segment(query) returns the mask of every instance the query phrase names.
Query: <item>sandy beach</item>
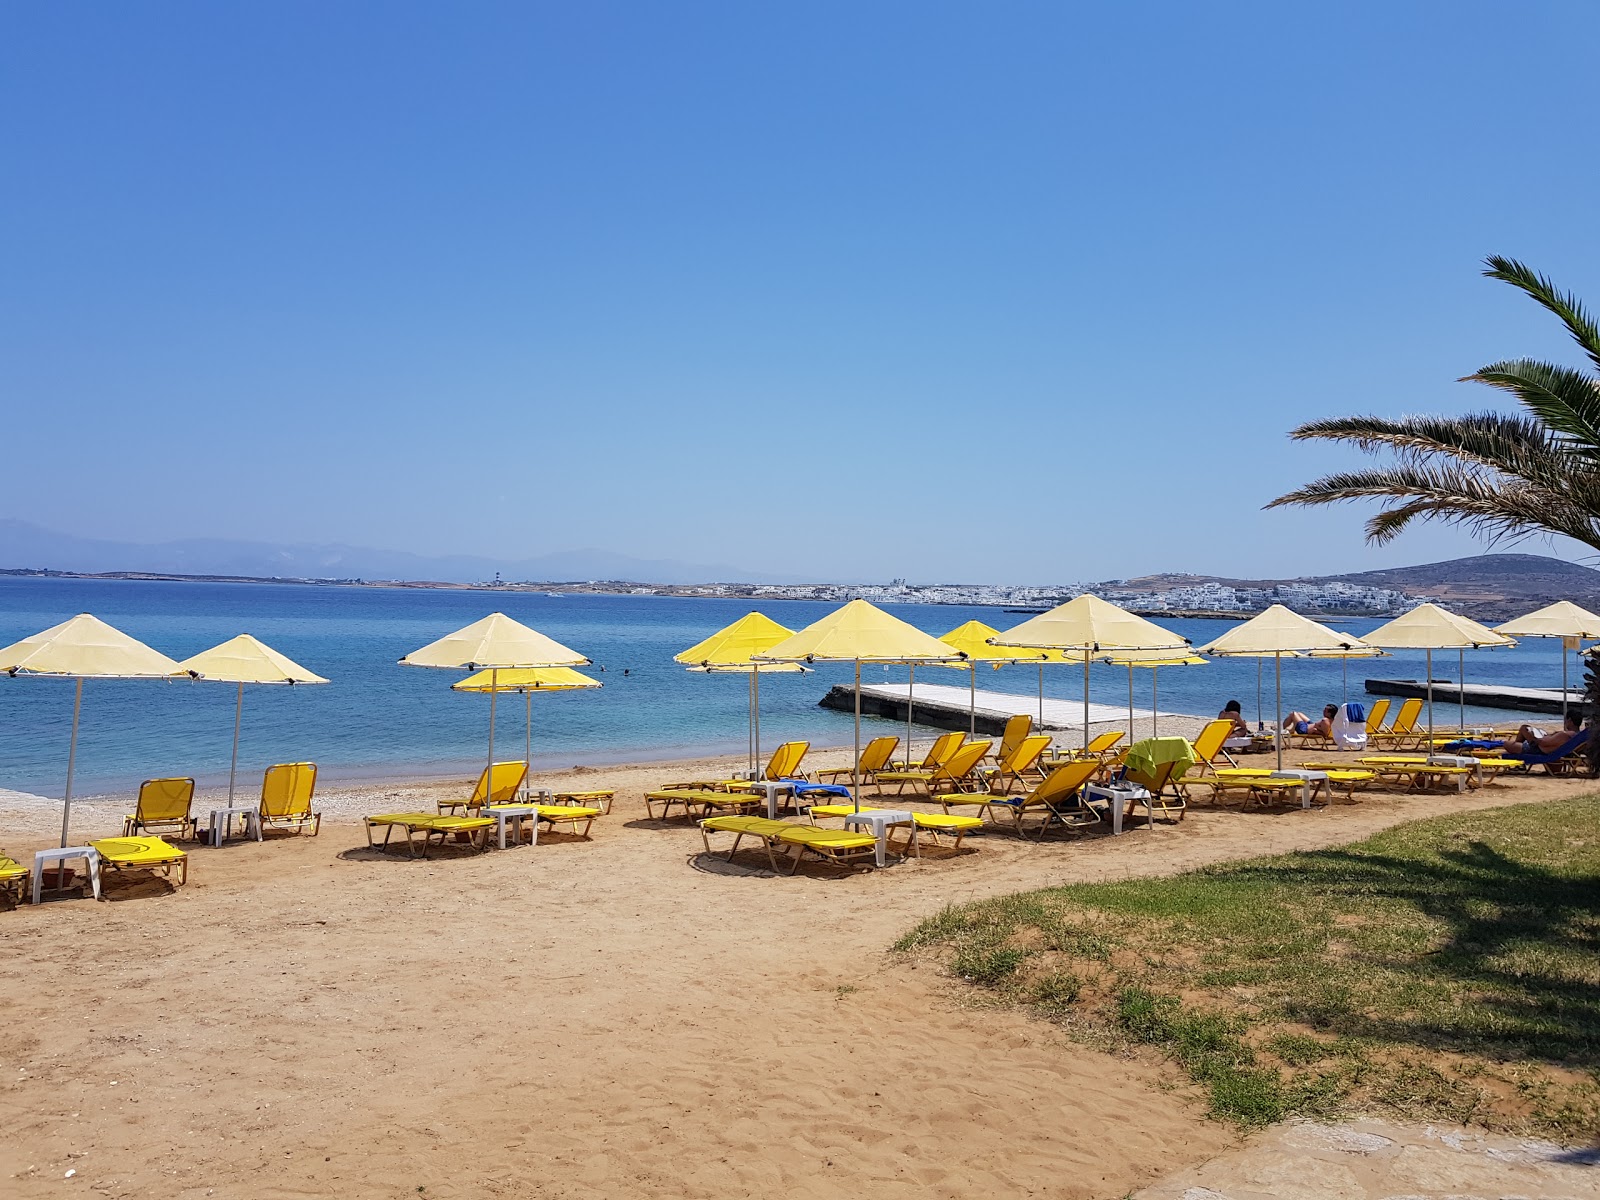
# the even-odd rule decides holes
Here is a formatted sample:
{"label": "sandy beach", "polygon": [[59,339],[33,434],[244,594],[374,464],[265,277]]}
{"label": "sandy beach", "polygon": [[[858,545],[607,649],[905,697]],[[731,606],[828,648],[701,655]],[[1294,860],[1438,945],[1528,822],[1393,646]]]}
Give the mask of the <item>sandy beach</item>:
{"label": "sandy beach", "polygon": [[[899,933],[946,903],[1070,881],[1138,877],[1258,854],[1335,845],[1415,817],[1584,793],[1592,781],[1522,778],[1461,796],[1370,792],[1355,804],[1273,813],[1196,809],[1180,826],[1030,844],[993,832],[948,852],[870,872],[807,867],[794,877],[773,877],[758,852],[708,860],[690,822],[646,820],[641,792],[672,778],[723,774],[726,759],[604,768],[539,777],[540,786],[617,789],[617,806],[587,841],[547,834],[536,847],[473,855],[449,849],[423,862],[368,851],[358,815],[426,807],[467,784],[371,785],[322,793],[322,835],[192,848],[189,886],[112,882],[106,903],[72,899],[0,913],[0,1175],[9,1196],[214,1196],[977,1196],[1122,1197],[1236,1158],[1253,1144],[1205,1117],[1196,1096],[1159,1065],[1085,1050],[1048,1023],[974,1005],[966,985],[886,952]],[[55,840],[59,808],[3,804],[0,841],[19,860]],[[75,804],[75,838],[117,833],[126,799]],[[1600,1195],[1600,1185],[1567,1181],[1549,1195]],[[848,762],[848,750],[809,759],[809,768]]]}

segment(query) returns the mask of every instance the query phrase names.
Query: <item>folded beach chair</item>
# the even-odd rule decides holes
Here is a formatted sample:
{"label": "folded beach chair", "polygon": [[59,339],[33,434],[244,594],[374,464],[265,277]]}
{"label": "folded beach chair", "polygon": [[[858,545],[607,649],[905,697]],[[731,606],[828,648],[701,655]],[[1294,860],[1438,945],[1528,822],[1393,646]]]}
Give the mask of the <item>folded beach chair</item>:
{"label": "folded beach chair", "polygon": [[265,770],[259,812],[260,822],[263,830],[269,827],[285,827],[299,831],[309,827],[313,837],[320,832],[320,812],[314,812],[311,808],[318,768],[312,763],[275,764]]}
{"label": "folded beach chair", "polygon": [[470,813],[487,805],[506,805],[514,802],[525,781],[528,767],[526,762],[518,761],[495,762],[481,772],[473,791],[467,800],[438,801],[436,807],[440,815],[450,815],[463,808]]}
{"label": "folded beach chair", "polygon": [[1584,765],[1586,748],[1590,737],[1590,731],[1586,729],[1575,733],[1554,750],[1543,753],[1504,756],[1507,761],[1519,764],[1521,768],[1530,771],[1533,766],[1544,765],[1547,773],[1553,775],[1562,775],[1575,768]]}
{"label": "folded beach chair", "polygon": [[174,832],[181,838],[194,838],[196,822],[190,815],[196,782],[191,777],[145,780],[140,787],[136,804],[136,812],[125,817],[123,836],[130,836],[141,832],[155,834]]}
{"label": "folded beach chair", "polygon": [[1369,734],[1369,747],[1391,749],[1405,749],[1419,744],[1421,736],[1416,727],[1424,703],[1419,697],[1404,700],[1389,727],[1374,734]]}
{"label": "folded beach chair", "polygon": [[0,851],[0,894],[14,893],[13,903],[19,905],[23,902],[25,895],[25,888],[30,875],[29,869]]}
{"label": "folded beach chair", "polygon": [[430,840],[436,837],[440,845],[459,834],[471,850],[481,852],[487,848],[487,834],[497,824],[493,819],[485,817],[442,815],[438,813],[400,813],[370,815],[364,818],[369,849],[375,846],[372,835],[374,828],[385,828],[384,840],[374,847],[383,850],[388,848],[392,834],[397,829],[404,830],[408,858],[418,857],[414,835],[420,833],[422,837],[420,857],[427,859]]}
{"label": "folded beach chair", "polygon": [[1234,768],[1237,764],[1225,751],[1224,744],[1232,734],[1233,722],[1219,719],[1207,723],[1191,744],[1194,757],[1199,767],[1198,776],[1215,775],[1219,768],[1219,760],[1229,768]]}
{"label": "folded beach chair", "polygon": [[1066,828],[1079,828],[1098,823],[1100,819],[1097,811],[1083,801],[1080,790],[1104,769],[1098,759],[1082,759],[1053,769],[1043,782],[1025,794],[1017,796],[987,794],[949,793],[934,796],[948,814],[952,808],[976,809],[980,818],[986,815],[998,822],[998,814],[1003,814],[1009,819],[1012,831],[1021,836],[1027,836],[1027,821],[1038,816],[1040,823],[1036,837],[1041,839],[1049,828],[1056,825]]}
{"label": "folded beach chair", "polygon": [[149,836],[136,836],[93,841],[89,844],[99,855],[101,867],[117,871],[137,871],[160,872],[170,883],[173,867],[180,867],[180,874],[176,886],[182,886],[187,880],[188,854],[159,837]]}
{"label": "folded beach chair", "polygon": [[910,784],[923,788],[930,797],[941,788],[952,791],[977,790],[975,772],[980,761],[992,744],[988,739],[964,744],[942,764],[931,770],[887,771],[879,772],[875,780],[877,791],[881,795],[884,783],[897,783],[899,787],[897,794],[903,794],[905,787]]}
{"label": "folded beach chair", "polygon": [[[899,740],[897,736],[881,736],[871,740],[862,751],[859,770],[861,781],[868,782],[875,778],[877,772],[887,768]],[[815,773],[818,780],[836,779],[842,776],[849,777],[856,771],[853,766],[819,770]]]}
{"label": "folded beach chair", "polygon": [[1038,767],[1038,760],[1051,741],[1050,735],[1031,735],[1023,738],[1014,745],[1009,752],[1002,753],[998,766],[980,771],[989,792],[1008,793],[1013,784],[1022,785],[1025,781],[1025,776],[1041,782],[1045,773]]}
{"label": "folded beach chair", "polygon": [[[899,770],[925,770],[930,771],[938,767],[960,748],[966,737],[964,733],[957,731],[943,734],[936,738],[929,748],[923,760],[914,765],[904,761],[892,760],[889,765],[890,769]],[[908,744],[908,755],[911,750]]]}

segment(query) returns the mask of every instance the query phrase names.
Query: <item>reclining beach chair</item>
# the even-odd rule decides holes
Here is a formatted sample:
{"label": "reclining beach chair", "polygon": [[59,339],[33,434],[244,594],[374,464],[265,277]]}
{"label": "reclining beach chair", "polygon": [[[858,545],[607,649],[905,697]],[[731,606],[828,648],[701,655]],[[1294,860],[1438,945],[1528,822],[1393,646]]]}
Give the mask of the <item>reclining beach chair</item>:
{"label": "reclining beach chair", "polygon": [[[931,771],[946,761],[965,742],[966,734],[957,731],[943,734],[936,738],[929,748],[923,760],[914,765],[906,761],[890,760],[889,769],[898,770],[922,770]],[[908,744],[908,755],[911,750]]]}
{"label": "reclining beach chair", "polygon": [[614,804],[615,789],[592,789],[576,791],[558,791],[553,793],[553,803],[599,808],[602,815],[609,815]]}
{"label": "reclining beach chair", "polygon": [[1224,744],[1232,736],[1233,721],[1219,719],[1208,722],[1191,743],[1200,776],[1215,776],[1220,766],[1216,760],[1220,758],[1227,768],[1235,768],[1238,764],[1225,752]]}
{"label": "reclining beach chair", "polygon": [[931,797],[937,790],[964,791],[970,787],[976,790],[975,772],[979,763],[992,744],[988,739],[964,744],[942,764],[932,770],[880,771],[874,780],[878,794],[882,795],[884,783],[898,783],[898,794],[902,794],[908,784],[920,787]]}
{"label": "reclining beach chair", "polygon": [[159,837],[148,836],[94,840],[90,844],[99,856],[101,869],[109,868],[116,872],[137,871],[160,872],[170,883],[173,867],[180,867],[180,874],[176,886],[182,886],[187,880],[188,854]]}
{"label": "reclining beach chair", "polygon": [[320,814],[311,808],[318,768],[312,763],[275,764],[264,772],[259,814],[262,831],[270,827],[284,827],[300,831],[309,827],[313,837],[320,832]]}
{"label": "reclining beach chair", "polygon": [[176,832],[180,838],[194,838],[197,824],[190,814],[196,783],[191,777],[145,780],[140,787],[136,804],[136,812],[125,817],[123,833],[125,837],[140,833],[157,834]]}
{"label": "reclining beach chair", "polygon": [[[878,772],[888,768],[891,758],[899,740],[897,736],[882,736],[872,739],[862,751],[859,770],[861,783],[872,781]],[[851,776],[855,772],[852,766],[819,770],[815,773],[819,781]]]}
{"label": "reclining beach chair", "polygon": [[1096,736],[1085,746],[1064,749],[1052,758],[1044,760],[1043,765],[1046,770],[1052,770],[1061,765],[1072,762],[1091,759],[1097,762],[1104,763],[1125,735],[1124,731],[1107,731]]}
{"label": "reclining beach chair", "polygon": [[[488,817],[444,815],[437,813],[401,813],[368,815],[364,820],[369,848],[387,850],[393,832],[398,828],[405,832],[408,858],[418,858],[415,834],[422,833],[421,858],[427,859],[430,839],[437,837],[439,846],[459,834],[471,851],[480,852],[487,849],[488,833],[497,823]],[[385,828],[385,835],[382,843],[374,844],[372,835],[374,828]]]}
{"label": "reclining beach chair", "polygon": [[1013,746],[1010,751],[1001,755],[998,766],[981,771],[988,792],[1009,793],[1013,784],[1022,785],[1027,775],[1037,781],[1042,781],[1044,773],[1038,766],[1039,759],[1052,740],[1049,735],[1032,735],[1022,739]]}
{"label": "reclining beach chair", "polygon": [[999,746],[992,752],[998,761],[1002,761],[1016,749],[1031,733],[1033,718],[1027,714],[1017,714],[1008,718],[1004,726]]}
{"label": "reclining beach chair", "polygon": [[1547,773],[1553,775],[1562,775],[1573,769],[1584,765],[1586,748],[1590,737],[1590,730],[1584,729],[1575,733],[1554,750],[1542,753],[1517,755],[1504,755],[1505,761],[1517,764],[1530,773],[1533,766],[1544,765]]}
{"label": "reclining beach chair", "polygon": [[[605,813],[600,808],[569,804],[539,803],[532,805],[536,821],[552,831],[558,826],[563,825],[580,837],[587,838],[594,821]],[[580,833],[575,827],[580,821],[584,825]]]}
{"label": "reclining beach chair", "polygon": [[1374,734],[1369,734],[1368,743],[1372,748],[1405,749],[1418,745],[1421,736],[1416,727],[1424,702],[1418,698],[1411,698],[1403,701],[1390,726]]}
{"label": "reclining beach chair", "polygon": [[949,813],[952,808],[977,809],[979,817],[987,816],[999,823],[998,814],[1003,814],[1009,819],[1012,831],[1023,837],[1027,836],[1027,819],[1038,816],[1040,823],[1036,837],[1041,839],[1049,828],[1058,825],[1064,828],[1080,828],[1099,823],[1101,818],[1096,810],[1082,801],[1081,789],[1105,769],[1097,759],[1082,759],[1053,769],[1043,782],[1025,794],[1018,796],[988,794],[952,793],[938,794],[933,797]]}
{"label": "reclining beach chair", "polygon": [[[942,845],[939,839],[941,834],[953,836],[955,840],[952,849],[958,851],[965,835],[980,828],[983,823],[981,816],[977,817],[946,812],[934,814],[908,810],[912,812],[913,822],[919,831],[926,830],[932,835],[935,845]],[[818,817],[847,817],[857,812],[868,813],[882,810],[874,806],[862,806],[858,809],[854,804],[826,804],[808,806],[806,814],[813,825]],[[918,845],[918,857],[922,853]]]}
{"label": "reclining beach chair", "polygon": [[1382,724],[1391,705],[1391,700],[1387,698],[1380,698],[1374,702],[1367,712],[1365,722],[1365,730],[1370,744],[1375,736],[1382,732]]}
{"label": "reclining beach chair", "polygon": [[439,800],[436,805],[439,815],[451,815],[463,807],[469,814],[487,805],[506,805],[514,802],[526,779],[528,764],[522,761],[495,762],[482,771],[472,793],[466,800],[451,801]]}
{"label": "reclining beach chair", "polygon": [[[1358,760],[1359,766],[1378,775],[1408,780],[1412,790],[1423,791],[1449,784],[1460,794],[1477,787],[1488,776],[1477,767],[1475,761],[1456,756],[1428,756],[1420,755],[1381,755],[1364,757]],[[1471,760],[1475,765],[1466,765]]]}

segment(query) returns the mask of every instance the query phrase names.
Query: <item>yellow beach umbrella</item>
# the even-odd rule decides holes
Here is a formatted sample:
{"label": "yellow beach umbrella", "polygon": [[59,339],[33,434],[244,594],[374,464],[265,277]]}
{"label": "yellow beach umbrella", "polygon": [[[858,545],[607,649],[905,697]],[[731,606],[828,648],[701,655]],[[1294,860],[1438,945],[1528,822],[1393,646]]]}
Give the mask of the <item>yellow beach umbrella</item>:
{"label": "yellow beach umbrella", "polygon": [[[1477,622],[1453,613],[1433,603],[1424,603],[1364,635],[1362,641],[1369,645],[1389,649],[1425,649],[1426,655],[1428,716],[1430,747],[1434,731],[1431,654],[1436,649],[1458,649],[1461,655],[1461,668],[1464,677],[1464,652],[1466,648],[1501,647],[1516,645],[1512,639]],[[1461,720],[1464,730],[1464,695],[1460,701]]]}
{"label": "yellow beach umbrella", "polygon": [[[525,757],[531,775],[531,733],[532,695],[536,692],[552,692],[597,689],[603,686],[601,682],[569,667],[515,668],[504,670],[483,670],[453,684],[452,690],[491,694],[491,709],[494,695],[500,692],[520,692],[525,695],[526,711],[525,740]],[[531,787],[529,775],[524,775],[524,793]]]}
{"label": "yellow beach umbrella", "polygon": [[0,650],[0,670],[12,676],[29,676],[74,678],[76,685],[64,800],[61,847],[68,845],[73,777],[84,681],[91,678],[114,679],[165,679],[184,674],[177,662],[89,614],[81,614]]}
{"label": "yellow beach umbrella", "polygon": [[[975,619],[970,620],[941,636],[939,640],[968,656],[965,663],[941,664],[948,668],[969,670],[969,734],[975,734],[975,679],[977,662],[988,662],[995,670],[1009,663],[1025,662],[1039,664],[1039,724],[1043,726],[1043,664],[1047,662],[1063,662],[1072,661],[1059,651],[997,646],[989,641],[1000,633],[997,629]],[[908,701],[907,759],[910,759],[910,740],[911,714]],[[914,664],[911,669],[914,684]]]}
{"label": "yellow beach umbrella", "polygon": [[1089,742],[1089,666],[1092,659],[1104,651],[1129,650],[1155,650],[1186,654],[1189,647],[1187,639],[1089,593],[1084,593],[995,637],[994,644],[1003,646],[1057,649],[1083,661],[1084,747]]}
{"label": "yellow beach umbrella", "polygon": [[490,672],[490,719],[488,764],[492,773],[497,674],[500,670],[520,668],[572,667],[590,664],[588,658],[498,611],[399,659],[401,665],[475,671],[487,668]]}
{"label": "yellow beach umbrella", "polygon": [[749,731],[747,737],[748,768],[753,772],[760,767],[759,698],[759,675],[761,671],[793,673],[805,670],[797,664],[762,665],[751,661],[753,656],[793,635],[793,631],[757,611],[753,611],[675,656],[674,661],[687,665],[689,670],[704,673],[743,673],[749,675]]}
{"label": "yellow beach umbrella", "polygon": [[328,680],[310,671],[248,634],[242,634],[179,663],[182,670],[199,680],[237,684],[236,714],[230,768],[229,807],[233,806],[244,688],[246,684],[263,685],[327,684]]}
{"label": "yellow beach umbrella", "polygon": [[852,795],[859,810],[860,716],[860,683],[862,662],[897,664],[960,661],[964,655],[927,633],[861,599],[856,599],[754,657],[756,663],[813,663],[817,661],[852,661],[855,666],[855,754],[852,771]]}
{"label": "yellow beach umbrella", "polygon": [[1562,638],[1563,644],[1562,667],[1563,720],[1566,716],[1568,691],[1568,657],[1565,650],[1581,648],[1581,641],[1585,639],[1600,639],[1600,617],[1569,601],[1560,601],[1495,627],[1496,632],[1518,637]]}
{"label": "yellow beach umbrella", "polygon": [[1277,712],[1274,737],[1278,770],[1282,768],[1283,731],[1282,727],[1281,660],[1284,655],[1294,656],[1322,651],[1342,651],[1371,648],[1362,639],[1336,631],[1293,612],[1281,604],[1274,604],[1262,613],[1236,626],[1208,644],[1197,649],[1199,653],[1213,656],[1271,658],[1275,661]]}
{"label": "yellow beach umbrella", "polygon": [[1134,690],[1133,686],[1134,666],[1150,669],[1152,674],[1152,737],[1157,736],[1159,714],[1158,701],[1158,672],[1161,667],[1174,667],[1207,665],[1209,660],[1194,654],[1175,655],[1168,651],[1128,651],[1102,657],[1101,661],[1114,665],[1122,665],[1128,667],[1129,685],[1129,737],[1133,741],[1134,711]]}

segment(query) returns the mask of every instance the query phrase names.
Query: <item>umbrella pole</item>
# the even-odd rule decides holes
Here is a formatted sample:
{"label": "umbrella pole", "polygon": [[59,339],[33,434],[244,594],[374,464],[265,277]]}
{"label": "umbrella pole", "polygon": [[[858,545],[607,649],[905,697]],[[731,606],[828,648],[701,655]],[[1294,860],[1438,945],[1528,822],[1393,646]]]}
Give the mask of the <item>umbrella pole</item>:
{"label": "umbrella pole", "polygon": [[494,760],[494,745],[497,690],[497,668],[491,668],[491,707],[488,738],[488,759],[485,777],[485,792],[484,803],[489,804],[492,799],[492,768]]}
{"label": "umbrella pole", "polygon": [[525,760],[527,768],[524,774],[524,799],[526,800],[531,794],[531,702],[532,688],[525,690],[526,713],[525,734]]}
{"label": "umbrella pole", "polygon": [[1158,704],[1158,668],[1152,667],[1152,737],[1158,736],[1159,709]]}
{"label": "umbrella pole", "polygon": [[859,773],[860,751],[861,689],[860,690],[861,659],[856,659],[855,664],[855,709],[854,713],[855,733],[855,751],[852,769],[852,791],[855,810],[859,813],[860,807],[859,798],[860,777]]}
{"label": "umbrella pole", "polygon": [[1458,712],[1459,730],[1464,737],[1466,730],[1464,710],[1465,706],[1464,701],[1464,648],[1458,648]]}
{"label": "umbrella pole", "polygon": [[1426,657],[1428,718],[1429,743],[1427,752],[1432,755],[1433,749],[1434,723],[1431,654],[1431,647],[1425,650]]}
{"label": "umbrella pole", "polygon": [[1084,655],[1083,706],[1083,750],[1087,753],[1090,738],[1089,731],[1089,669],[1090,661],[1089,652],[1086,648]]}
{"label": "umbrella pole", "polygon": [[1564,728],[1566,723],[1568,703],[1568,659],[1569,653],[1565,638],[1561,638],[1563,674],[1562,695],[1562,715]]}
{"label": "umbrella pole", "polygon": [[752,768],[753,776],[761,771],[761,754],[759,708],[759,665],[752,671],[752,679],[754,706],[754,715],[753,719],[755,756]]}
{"label": "umbrella pole", "polygon": [[1044,727],[1043,712],[1043,663],[1041,660],[1038,670],[1039,674],[1038,685],[1039,721],[1040,729]]}
{"label": "umbrella pole", "polygon": [[83,686],[83,678],[78,677],[76,684],[72,731],[69,746],[69,757],[63,807],[63,822],[60,846],[64,849],[68,844],[72,788],[75,766],[76,743],[77,743]]}
{"label": "umbrella pole", "polygon": [[1135,713],[1134,702],[1134,678],[1133,665],[1131,660],[1128,664],[1129,722],[1129,733],[1131,738],[1134,730]]}
{"label": "umbrella pole", "polygon": [[1343,702],[1348,703],[1348,657],[1346,656],[1341,658],[1343,675]]}
{"label": "umbrella pole", "polygon": [[912,770],[912,729],[914,697],[915,664],[909,664],[909,670],[907,724],[905,756],[906,768]]}
{"label": "umbrella pole", "polygon": [[976,666],[975,661],[969,664],[969,736],[975,736],[975,682]]}
{"label": "umbrella pole", "polygon": [[238,685],[238,690],[236,704],[236,714],[230,770],[229,793],[228,803],[230,808],[234,805],[235,786],[237,759],[242,713],[242,701],[244,690],[244,685],[242,681]]}
{"label": "umbrella pole", "polygon": [[1278,713],[1274,739],[1276,750],[1276,768],[1281,771],[1283,767],[1283,744],[1286,739],[1286,732],[1282,722],[1281,675],[1281,652],[1275,652],[1276,705]]}
{"label": "umbrella pole", "polygon": [[1258,731],[1262,730],[1264,726],[1262,712],[1262,683],[1263,659],[1258,656]]}

